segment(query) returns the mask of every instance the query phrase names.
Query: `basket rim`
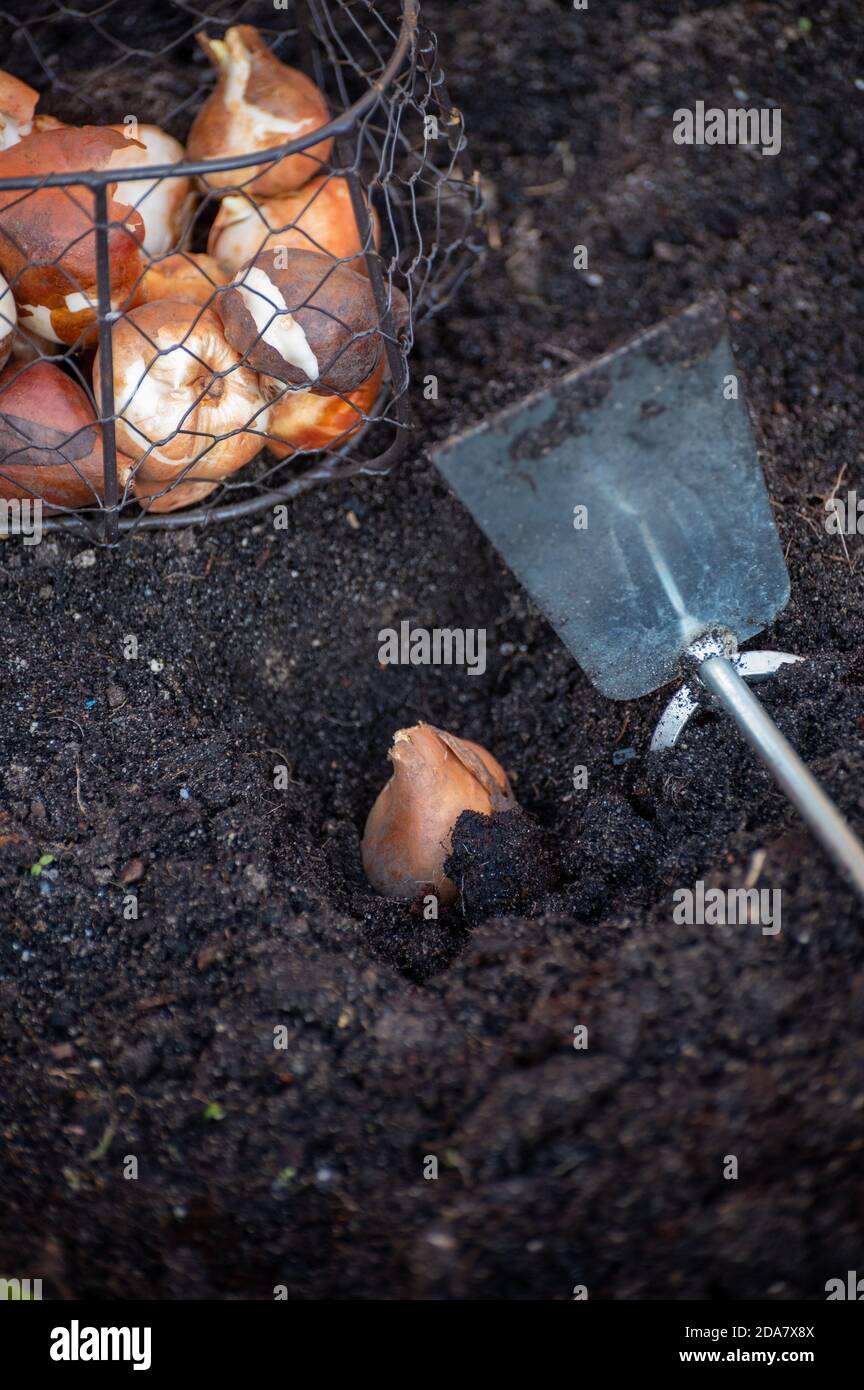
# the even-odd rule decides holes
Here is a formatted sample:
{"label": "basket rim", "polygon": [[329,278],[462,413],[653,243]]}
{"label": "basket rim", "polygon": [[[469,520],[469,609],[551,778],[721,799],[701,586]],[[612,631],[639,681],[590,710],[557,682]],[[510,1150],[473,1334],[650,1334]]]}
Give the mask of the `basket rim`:
{"label": "basket rim", "polygon": [[182,160],[173,164],[136,166],[131,168],[71,171],[58,173],[0,178],[0,190],[31,190],[52,187],[84,186],[93,189],[134,181],[152,181],[173,177],[204,177],[209,173],[232,171],[278,161],[324,140],[349,134],[363,115],[374,106],[396,77],[416,39],[419,22],[420,0],[400,0],[402,18],[399,35],[392,54],[381,75],[358,100],[323,126],[280,145],[246,154],[225,156],[209,160]]}

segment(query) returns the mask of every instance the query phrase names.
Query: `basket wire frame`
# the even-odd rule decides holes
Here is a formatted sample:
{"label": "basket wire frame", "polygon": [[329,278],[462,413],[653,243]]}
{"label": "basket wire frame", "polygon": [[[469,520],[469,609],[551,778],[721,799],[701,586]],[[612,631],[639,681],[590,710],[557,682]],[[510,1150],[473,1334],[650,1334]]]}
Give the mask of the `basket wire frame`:
{"label": "basket wire frame", "polygon": [[[482,250],[480,182],[465,169],[465,137],[461,115],[451,102],[439,62],[436,38],[421,22],[419,0],[295,0],[293,24],[259,28],[277,56],[313,77],[335,113],[326,125],[269,150],[180,163],[7,177],[0,165],[0,235],[24,254],[4,224],[4,212],[42,190],[59,187],[89,217],[95,248],[95,319],[100,375],[98,402],[78,350],[86,345],[84,331],[75,344],[43,345],[19,318],[19,340],[34,342],[30,356],[64,367],[92,398],[102,437],[102,496],[93,488],[93,506],[70,508],[53,504],[42,528],[78,530],[97,544],[115,545],[123,532],[228,520],[259,512],[333,479],[388,471],[404,451],[411,431],[408,360],[416,323],[444,307]],[[119,308],[112,301],[112,239],[124,233],[123,216],[169,179],[195,179],[218,172],[236,174],[237,184],[215,190],[202,184],[203,200],[192,210],[179,245],[165,252],[186,254],[225,195],[243,196],[243,188],[265,169],[332,137],[332,154],[313,177],[345,180],[358,235],[358,252],[341,258],[329,253],[321,285],[337,265],[363,262],[374,299],[386,365],[386,386],[373,407],[352,406],[358,417],[324,448],[300,449],[264,466],[260,453],[240,470],[208,480],[205,456],[227,437],[185,426],[215,380],[245,366],[252,347],[226,372],[215,371],[187,341],[207,309],[218,308],[221,288],[217,283],[180,343],[205,368],[206,384],[168,437],[152,439],[125,479],[118,468],[117,425],[128,425],[114,391],[113,357],[116,327],[132,306],[129,294]],[[125,64],[161,60],[185,50],[194,34],[258,18],[254,2],[200,8],[183,0],[163,0],[170,35],[162,48],[150,53],[106,27],[118,0],[91,0],[90,22],[111,56],[98,75],[108,97],[117,86],[123,100]],[[185,482],[217,482],[202,506],[153,514],[138,502],[131,485],[150,456],[182,434],[202,440],[202,447],[171,479],[146,488],[151,505]],[[52,20],[81,16],[81,10],[55,3],[15,27],[31,58],[30,71],[20,75],[38,87],[38,73],[50,71],[43,50]],[[181,133],[208,91],[187,58],[175,87],[179,99],[171,108],[141,115]],[[56,96],[80,123],[82,96],[76,84],[56,81],[44,104]],[[16,447],[0,452],[0,479],[14,480],[19,496],[40,497],[15,476]],[[247,197],[269,245],[301,221],[310,203],[286,226],[273,226]],[[69,447],[82,430],[59,443],[52,437],[48,462],[63,460],[81,477]],[[393,312],[394,287],[408,298],[407,324],[397,336]],[[260,435],[261,446],[271,437],[254,415],[237,433]],[[270,382],[273,405],[302,388]],[[21,437],[20,455],[32,458],[34,439],[25,432]],[[62,271],[72,290],[88,294],[66,267]],[[389,429],[390,443],[376,453],[373,446]],[[381,247],[376,251],[373,215],[380,221]],[[3,399],[8,380],[0,391],[0,422],[5,421]],[[307,232],[308,249],[325,249]],[[152,341],[153,360],[167,351]],[[153,33],[153,16],[137,27]],[[114,105],[107,122],[121,123]],[[272,24],[273,10],[266,6],[262,15]],[[31,362],[14,363],[23,374]]]}

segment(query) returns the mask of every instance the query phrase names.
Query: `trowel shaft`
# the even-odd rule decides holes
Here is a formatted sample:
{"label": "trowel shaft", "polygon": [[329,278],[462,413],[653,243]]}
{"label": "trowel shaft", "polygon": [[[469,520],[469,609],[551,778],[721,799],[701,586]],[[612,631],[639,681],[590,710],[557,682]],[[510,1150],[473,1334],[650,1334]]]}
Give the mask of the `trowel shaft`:
{"label": "trowel shaft", "polygon": [[828,853],[864,900],[864,846],[815,779],[792,746],[776,726],[728,659],[713,654],[698,666],[698,677],[732,717],[745,738],[762,759]]}

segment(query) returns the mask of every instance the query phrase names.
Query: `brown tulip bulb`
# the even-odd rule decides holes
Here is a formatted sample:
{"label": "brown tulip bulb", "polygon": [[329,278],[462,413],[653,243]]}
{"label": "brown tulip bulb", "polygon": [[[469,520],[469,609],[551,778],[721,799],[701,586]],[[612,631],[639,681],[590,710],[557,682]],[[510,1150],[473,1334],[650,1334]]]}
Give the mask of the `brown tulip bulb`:
{"label": "brown tulip bulb", "polygon": [[[228,341],[261,376],[322,393],[334,391],[347,395],[373,374],[384,352],[377,308],[368,278],[318,252],[279,247],[262,252],[239,274],[231,288],[221,296],[218,307]],[[392,293],[394,328],[398,333],[408,320],[406,298],[394,286]]]}
{"label": "brown tulip bulb", "polygon": [[[347,179],[330,174],[313,179],[294,194],[258,201],[241,194],[229,195],[222,199],[208,240],[208,251],[236,272],[253,260],[261,250],[277,246],[322,252],[341,260],[349,260],[353,269],[365,274],[365,259]],[[374,208],[370,210],[374,247],[380,247],[380,221]]]}
{"label": "brown tulip bulb", "polygon": [[444,864],[452,849],[452,831],[462,812],[468,810],[487,815],[517,808],[505,771],[490,753],[477,744],[423,723],[396,732],[389,754],[394,772],[369,812],[361,847],[363,866],[372,888],[387,898],[411,900],[425,891],[435,891],[442,905],[452,905],[458,897],[457,886],[444,875]]}
{"label": "brown tulip bulb", "polygon": [[272,403],[268,428],[267,448],[276,458],[283,459],[299,451],[310,451],[341,447],[360,429],[370,415],[380,391],[384,374],[383,360],[371,377],[358,388],[345,396],[316,394],[309,391],[289,392]]}
{"label": "brown tulip bulb", "polygon": [[[11,362],[0,374],[0,494],[2,498],[40,499],[46,504],[73,508],[96,505],[104,492],[102,434],[90,401],[81,387],[52,363],[35,361],[27,365]],[[122,488],[129,475],[130,461],[118,456],[118,478]]]}
{"label": "brown tulip bulb", "polygon": [[[81,184],[24,191],[0,188],[0,268],[14,291],[21,326],[50,341],[81,346],[93,333],[98,299],[94,193]],[[65,174],[110,168],[113,157],[133,144],[109,127],[60,127],[28,136],[0,153],[0,179],[59,173]],[[108,188],[109,264],[112,307],[124,308],[143,266],[140,251],[144,233],[143,218],[124,201],[129,195],[112,184]]]}
{"label": "brown tulip bulb", "polygon": [[0,274],[0,367],[4,366],[12,353],[14,341],[16,336],[17,312],[13,295],[4,277]]}
{"label": "brown tulip bulb", "polygon": [[[114,401],[118,415],[116,430],[118,447],[137,463],[131,482],[139,502],[152,512],[168,512],[210,495],[224,478],[245,466],[264,445],[269,411],[255,373],[242,365],[223,335],[221,323],[214,312],[178,300],[157,300],[132,310],[115,324],[112,331]],[[102,364],[100,350],[94,365],[94,391],[100,399]],[[168,491],[171,482],[182,485]]]}
{"label": "brown tulip bulb", "polygon": [[196,304],[202,307],[213,307],[217,302],[216,296],[219,289],[229,284],[230,276],[222,265],[211,256],[203,253],[181,252],[149,262],[135,293],[136,306],[165,298]]}
{"label": "brown tulip bulb", "polygon": [[0,70],[0,149],[6,150],[32,132],[35,108],[39,98],[38,92],[11,74]]}
{"label": "brown tulip bulb", "polygon": [[[324,97],[314,82],[301,72],[282,63],[252,25],[229,27],[223,40],[212,40],[203,32],[196,36],[219,74],[216,88],[197,115],[188,136],[187,149],[190,160],[203,160],[254,153],[277,148],[310,133],[329,122],[329,114]],[[240,188],[259,197],[276,196],[293,191],[318,173],[331,153],[332,138],[312,145],[306,150],[271,163],[206,174],[206,181],[211,188]]]}
{"label": "brown tulip bulb", "polygon": [[[120,184],[123,198],[138,211],[144,222],[143,249],[148,256],[163,255],[180,243],[187,231],[196,198],[191,179],[185,176],[166,176],[158,179],[127,181]],[[134,168],[178,164],[186,157],[182,143],[156,125],[135,124],[109,127],[126,137],[125,144],[114,152],[110,160],[110,168]]]}

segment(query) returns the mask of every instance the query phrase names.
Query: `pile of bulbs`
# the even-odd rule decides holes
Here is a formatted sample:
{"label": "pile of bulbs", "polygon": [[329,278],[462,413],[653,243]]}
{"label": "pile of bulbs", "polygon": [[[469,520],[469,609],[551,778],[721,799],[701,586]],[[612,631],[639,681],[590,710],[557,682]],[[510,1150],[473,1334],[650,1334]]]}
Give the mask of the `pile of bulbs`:
{"label": "pile of bulbs", "polygon": [[[119,481],[150,511],[167,512],[200,501],[266,446],[277,458],[343,443],[365,422],[381,388],[385,362],[384,342],[347,180],[326,170],[333,142],[326,138],[298,154],[204,177],[202,185],[221,200],[205,254],[184,250],[199,190],[194,181],[182,175],[108,185],[111,308],[119,313],[111,331]],[[47,504],[71,508],[94,504],[103,492],[101,428],[88,392],[48,357],[77,348],[83,369],[96,346],[98,301],[94,195],[84,184],[31,191],[0,189],[0,497],[40,498]],[[272,150],[324,126],[330,118],[323,94],[308,77],[278,60],[252,25],[228,28],[222,41],[197,35],[218,74],[217,85],[194,119],[186,147],[155,125],[71,127],[35,111],[39,93],[9,74],[0,73],[0,178],[164,165]],[[394,286],[390,311],[397,335],[407,323],[407,301]],[[98,350],[92,362],[93,397],[100,402],[103,369]],[[375,249],[381,244],[378,218],[369,210]]]}

